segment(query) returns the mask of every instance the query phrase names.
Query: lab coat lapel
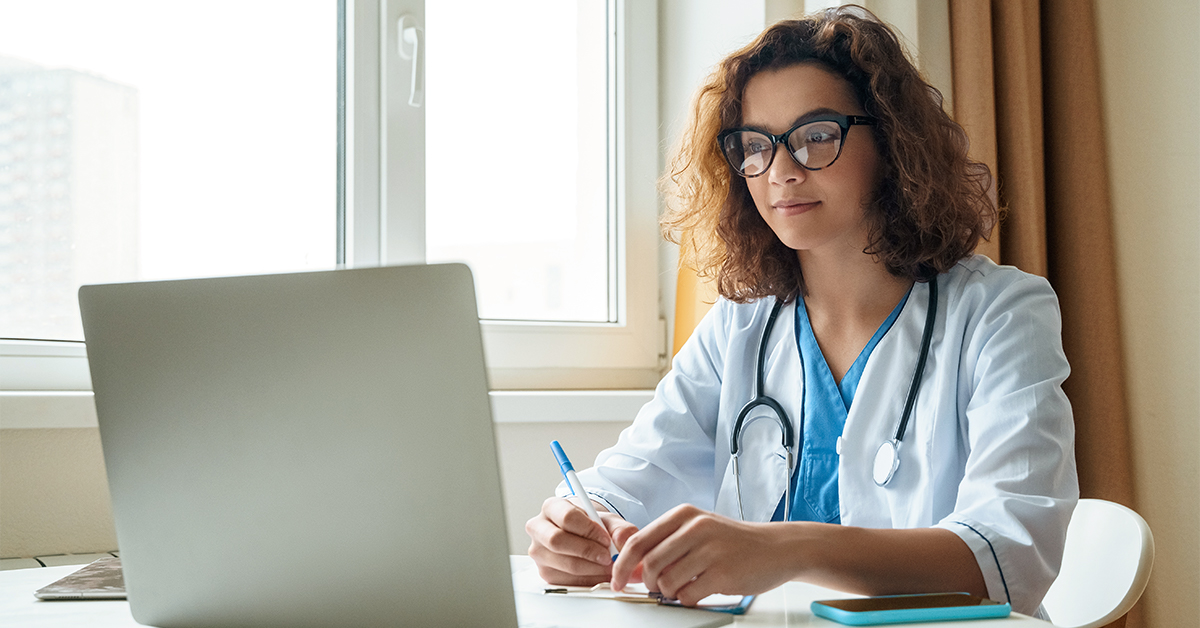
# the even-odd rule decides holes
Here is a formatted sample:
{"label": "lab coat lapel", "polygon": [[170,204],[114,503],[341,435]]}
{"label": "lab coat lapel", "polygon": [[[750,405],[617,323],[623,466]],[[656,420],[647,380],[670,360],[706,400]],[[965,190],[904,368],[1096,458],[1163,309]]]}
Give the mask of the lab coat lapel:
{"label": "lab coat lapel", "polygon": [[[912,424],[918,420],[920,403],[914,410],[900,448],[901,467],[886,488],[876,486],[872,477],[874,457],[880,445],[893,437],[902,415],[905,401],[917,361],[928,307],[929,285],[920,282],[913,287],[902,312],[889,331],[876,346],[866,365],[853,403],[849,412],[840,445],[839,476],[839,495],[842,524],[869,527],[892,527],[892,507],[901,505],[919,478],[913,448],[922,446],[913,436]],[[923,376],[927,380],[934,374],[928,367]],[[935,330],[934,345],[940,335]]]}
{"label": "lab coat lapel", "polygon": [[[786,453],[782,445],[781,431],[772,411],[763,405],[751,411],[744,424],[739,464],[740,468],[742,502],[746,521],[770,521],[788,485]],[[764,394],[773,398],[784,408],[795,435],[799,438],[800,400],[802,396],[802,379],[794,329],[794,303],[782,308],[771,335],[765,367]],[[731,461],[727,467],[717,499],[716,512],[737,519],[739,514]],[[746,369],[749,381],[753,382],[756,365],[751,362]],[[736,417],[736,412],[730,418],[731,427]],[[750,342],[758,343],[760,337],[754,337]]]}

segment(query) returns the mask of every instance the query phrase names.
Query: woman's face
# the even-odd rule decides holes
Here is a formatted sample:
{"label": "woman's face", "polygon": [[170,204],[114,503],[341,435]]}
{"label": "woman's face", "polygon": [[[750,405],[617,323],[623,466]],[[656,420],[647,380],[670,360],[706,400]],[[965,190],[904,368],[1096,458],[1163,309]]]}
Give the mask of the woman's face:
{"label": "woman's face", "polygon": [[[855,125],[845,135],[840,154],[832,165],[817,171],[806,170],[787,154],[787,145],[776,145],[777,153],[766,173],[745,180],[757,209],[769,226],[785,245],[799,252],[839,251],[861,253],[868,243],[869,224],[866,218],[866,209],[880,182],[881,161],[869,126]],[[780,135],[804,120],[824,114],[866,115],[847,81],[817,65],[799,64],[776,70],[763,71],[751,77],[744,91],[742,125]]]}

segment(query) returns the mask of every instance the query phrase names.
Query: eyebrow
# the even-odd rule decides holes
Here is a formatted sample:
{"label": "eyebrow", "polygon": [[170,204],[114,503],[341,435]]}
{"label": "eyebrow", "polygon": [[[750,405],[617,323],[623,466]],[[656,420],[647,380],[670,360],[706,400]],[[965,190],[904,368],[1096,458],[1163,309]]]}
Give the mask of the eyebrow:
{"label": "eyebrow", "polygon": [[[826,115],[846,115],[839,111],[826,107],[820,107],[804,113],[798,116],[789,124],[787,128],[792,128],[810,120]],[[741,128],[765,132],[766,130],[760,126],[745,124],[744,120]]]}

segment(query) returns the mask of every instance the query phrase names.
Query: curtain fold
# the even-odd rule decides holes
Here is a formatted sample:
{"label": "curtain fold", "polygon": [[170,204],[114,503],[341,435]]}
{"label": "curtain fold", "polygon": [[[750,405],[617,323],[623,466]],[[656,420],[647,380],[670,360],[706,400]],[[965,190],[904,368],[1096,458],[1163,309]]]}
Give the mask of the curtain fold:
{"label": "curtain fold", "polygon": [[1011,209],[1003,222],[1001,254],[1002,262],[1042,276],[1047,276],[1047,245],[1045,235],[1045,202],[1044,151],[1042,113],[1042,82],[1038,4],[1037,0],[1006,0],[992,3],[993,45],[997,120],[998,172],[1001,203]]}
{"label": "curtain fold", "polygon": [[[1063,314],[1064,344],[1073,372],[1065,386],[1076,413],[1078,458],[1082,494],[1134,506],[1118,313],[1117,289],[1093,9],[1090,0],[1058,0],[1042,4],[1034,0],[952,0],[951,5],[956,108],[963,113],[974,147],[996,144],[1000,200],[1006,211],[999,233],[1000,261],[1049,278],[1058,293]],[[987,69],[979,70],[989,49],[993,59],[994,87],[986,89]],[[990,36],[981,35],[982,24],[990,25]],[[987,111],[994,111],[995,122],[987,121]],[[994,128],[995,140],[986,136]]]}
{"label": "curtain fold", "polygon": [[[952,61],[954,116],[970,138],[972,158],[988,165],[993,173],[999,172],[996,124],[995,74],[994,70],[991,9],[989,0],[959,0],[951,13],[952,47]],[[977,246],[976,252],[985,255],[998,262],[1001,257],[1002,235],[997,227],[988,239]],[[996,203],[998,194],[995,179],[990,190],[992,200]]]}
{"label": "curtain fold", "polygon": [[[956,117],[969,129],[975,158],[993,165],[1004,215],[999,234],[999,261],[1048,278],[1058,295],[1062,312],[1064,349],[1073,370],[1063,387],[1072,404],[1076,428],[1076,455],[1082,496],[1104,499],[1135,507],[1112,225],[1093,0],[950,0]],[[1141,604],[1112,625],[1146,626]],[[997,146],[996,162],[988,162],[988,145]]]}
{"label": "curtain fold", "polygon": [[1077,439],[1077,460],[1088,476],[1081,475],[1081,490],[1086,497],[1100,497],[1135,507],[1123,362],[1119,330],[1117,276],[1102,111],[1094,13],[1091,1],[1063,0],[1044,3],[1042,32],[1047,42],[1055,42],[1044,63],[1045,83],[1056,88],[1045,93],[1047,202],[1054,210],[1048,213],[1049,275],[1064,305],[1064,342],[1072,359],[1072,376],[1066,383],[1083,436]]}

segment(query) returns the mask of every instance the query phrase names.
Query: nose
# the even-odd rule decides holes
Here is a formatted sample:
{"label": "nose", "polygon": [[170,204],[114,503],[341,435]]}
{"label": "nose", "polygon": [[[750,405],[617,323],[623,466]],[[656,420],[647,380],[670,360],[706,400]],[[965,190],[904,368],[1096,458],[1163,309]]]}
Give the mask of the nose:
{"label": "nose", "polygon": [[770,182],[778,185],[800,183],[806,179],[808,171],[799,165],[793,155],[790,154],[790,148],[784,143],[775,144],[775,156],[768,170],[767,176]]}

